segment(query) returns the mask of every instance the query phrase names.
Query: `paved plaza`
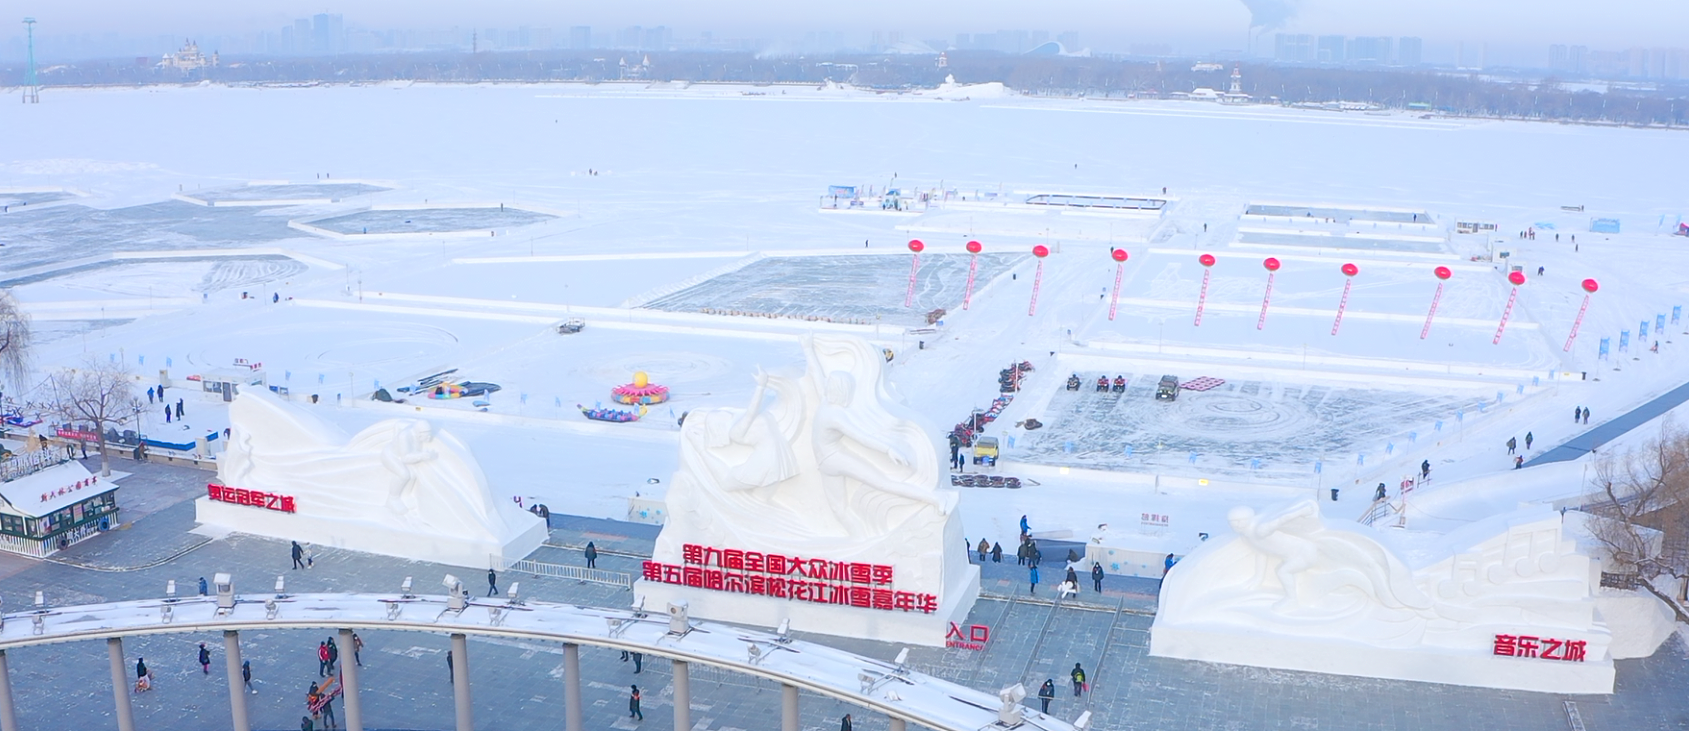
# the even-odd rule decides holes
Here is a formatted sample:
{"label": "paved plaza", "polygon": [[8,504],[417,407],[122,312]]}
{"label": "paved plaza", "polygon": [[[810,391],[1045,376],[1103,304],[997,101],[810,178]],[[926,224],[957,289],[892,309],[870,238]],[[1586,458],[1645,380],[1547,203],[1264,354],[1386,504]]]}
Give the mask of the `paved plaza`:
{"label": "paved plaza", "polygon": [[[1090,709],[1097,729],[1568,729],[1571,704],[1584,728],[1635,731],[1689,728],[1689,655],[1675,638],[1650,659],[1618,661],[1618,690],[1613,696],[1565,696],[1342,677],[1149,658],[1146,652],[1158,581],[1109,577],[1101,596],[1086,589],[1077,600],[1053,602],[1047,582],[1037,596],[1028,596],[1023,570],[1011,561],[983,566],[984,596],[968,621],[991,627],[985,650],[916,648],[910,654],[912,668],[985,691],[1024,682],[1030,697],[1047,677],[1058,681],[1052,713],[1070,719]],[[463,577],[471,590],[485,594],[484,575],[478,571],[315,547],[313,569],[291,570],[286,542],[236,535],[214,540],[192,534],[193,503],[210,472],[122,460],[113,467],[131,472],[119,494],[128,524],[41,562],[8,556],[0,561],[0,593],[15,612],[39,589],[57,606],[162,596],[167,579],[190,594],[201,576],[230,571],[240,593],[268,592],[279,574],[290,592],[394,591],[407,575],[426,593],[447,572]],[[361,678],[366,722],[371,729],[448,730],[454,723],[444,635],[367,631]],[[7,654],[23,729],[115,729],[104,642],[95,641],[18,649]],[[229,721],[220,636],[184,634],[126,639],[127,664],[143,656],[156,675],[155,690],[134,696],[138,729],[226,729]],[[477,729],[553,729],[563,727],[562,648],[559,644],[471,638],[469,654]],[[581,648],[586,726],[593,729],[667,729],[672,723],[669,663],[652,657],[639,674],[613,650]],[[298,729],[307,685],[318,679],[315,652],[320,632],[247,630],[240,638],[258,690],[248,700],[256,729]],[[758,731],[778,725],[780,693],[775,683],[699,666],[692,669],[693,731]],[[590,540],[600,549],[599,568],[634,573],[656,537],[655,526],[556,515],[549,544],[530,558],[547,563],[582,564],[579,548]],[[520,581],[524,597],[588,605],[625,606],[632,600],[627,589],[508,573],[499,582]],[[801,700],[802,727],[832,731],[849,711],[857,729],[887,729],[887,720],[807,692]],[[875,641],[804,634],[795,634],[873,657],[891,660],[900,647]],[[1091,692],[1076,699],[1066,678],[1075,661],[1090,675]],[[627,693],[633,683],[644,693],[644,722],[627,719]],[[212,673],[202,674],[194,656],[201,641],[213,650]],[[1065,546],[1046,549],[1045,577],[1055,577]]]}

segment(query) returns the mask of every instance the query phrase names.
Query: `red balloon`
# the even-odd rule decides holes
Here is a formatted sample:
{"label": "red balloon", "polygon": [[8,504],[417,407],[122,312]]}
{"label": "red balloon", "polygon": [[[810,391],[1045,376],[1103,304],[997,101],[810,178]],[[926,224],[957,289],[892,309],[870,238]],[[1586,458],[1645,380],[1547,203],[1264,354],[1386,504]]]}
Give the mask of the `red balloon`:
{"label": "red balloon", "polygon": [[1341,270],[1345,275],[1351,277],[1357,275],[1359,270],[1357,266],[1352,263],[1346,263],[1342,265]]}
{"label": "red balloon", "polygon": [[1263,262],[1263,266],[1269,271],[1276,272],[1281,266],[1281,262],[1277,259],[1273,257],[1268,257]]}
{"label": "red balloon", "polygon": [[1595,280],[1591,278],[1582,281],[1582,286],[1587,292],[1592,293],[1596,292],[1599,288],[1599,283]]}
{"label": "red balloon", "polygon": [[965,249],[971,253],[977,254],[982,250],[982,245],[977,241],[969,241],[966,245]]}
{"label": "red balloon", "polygon": [[1202,254],[1199,258],[1199,262],[1206,267],[1211,267],[1217,262],[1214,256],[1210,254]]}
{"label": "red balloon", "polygon": [[1123,249],[1114,249],[1111,253],[1111,257],[1118,262],[1125,262],[1128,258],[1128,252]]}
{"label": "red balloon", "polygon": [[1526,275],[1521,271],[1513,271],[1508,276],[1508,280],[1514,285],[1523,285],[1526,281]]}
{"label": "red balloon", "polygon": [[1041,258],[1045,257],[1049,254],[1049,250],[1047,246],[1040,244],[1033,247],[1032,252],[1035,256]]}
{"label": "red balloon", "polygon": [[1435,276],[1442,280],[1447,280],[1452,277],[1452,270],[1445,266],[1437,266],[1434,271]]}
{"label": "red balloon", "polygon": [[916,240],[912,240],[908,243],[908,247],[911,252],[920,253],[924,248],[924,243],[917,239]]}

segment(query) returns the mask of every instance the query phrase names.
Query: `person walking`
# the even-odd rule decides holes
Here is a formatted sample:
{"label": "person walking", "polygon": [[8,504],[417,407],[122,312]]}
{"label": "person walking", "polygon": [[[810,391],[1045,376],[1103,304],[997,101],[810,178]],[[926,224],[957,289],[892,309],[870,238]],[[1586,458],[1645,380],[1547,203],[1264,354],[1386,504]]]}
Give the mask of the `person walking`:
{"label": "person walking", "polygon": [[596,569],[596,559],[598,556],[598,552],[593,542],[589,541],[584,550],[584,555],[586,560],[587,568],[592,569]]}
{"label": "person walking", "polygon": [[986,539],[982,538],[977,547],[977,554],[978,562],[982,564],[986,561],[987,555],[990,551],[990,542]]}
{"label": "person walking", "polygon": [[326,642],[324,643],[319,643],[319,647],[317,653],[319,661],[319,677],[326,677],[328,673],[329,661],[329,653]]}
{"label": "person walking", "polygon": [[144,657],[138,657],[136,664],[136,673],[138,681],[145,678],[149,675],[149,670],[144,661]]}
{"label": "person walking", "polygon": [[201,642],[198,646],[198,661],[202,666],[202,673],[209,676],[209,667],[211,660],[211,655],[205,643]]}
{"label": "person walking", "polygon": [[489,568],[487,575],[487,579],[489,587],[487,596],[490,597],[495,596],[498,592],[498,588],[496,582],[497,578],[496,573],[493,569]]}
{"label": "person walking", "polygon": [[1100,565],[1100,562],[1094,562],[1090,572],[1094,587],[1094,591],[1098,593],[1102,593],[1102,583],[1105,575],[1103,570]]}
{"label": "person walking", "polygon": [[1574,425],[1580,422],[1582,414],[1582,407],[1574,407]]}
{"label": "person walking", "polygon": [[852,716],[848,713],[842,717],[840,724],[840,731],[853,731]]}
{"label": "person walking", "polygon": [[1508,450],[1508,454],[1511,455],[1516,453],[1517,445],[1517,439],[1511,436],[1506,443]]}
{"label": "person walking", "polygon": [[1164,560],[1164,578],[1167,576],[1171,568],[1177,563],[1174,553],[1168,553]]}
{"label": "person walking", "polygon": [[1022,534],[1030,535],[1029,523],[1027,515],[1022,514],[1019,525]]}
{"label": "person walking", "polygon": [[304,551],[302,547],[297,541],[292,541],[291,553],[293,564],[293,569],[299,569],[304,567],[303,560]]}
{"label": "person walking", "polygon": [[1024,539],[1018,548],[1016,553],[1017,557],[1017,565],[1026,565],[1028,558],[1028,544]]}
{"label": "person walking", "polygon": [[1590,411],[1588,407],[1584,407],[1582,410],[1582,423],[1585,425],[1589,425]]}
{"label": "person walking", "polygon": [[149,386],[146,393],[149,401],[149,405],[153,404],[155,399],[155,391],[153,387]]}
{"label": "person walking", "polygon": [[1040,579],[1038,567],[1035,563],[1029,570],[1029,582],[1030,586],[1029,593],[1034,594],[1036,593],[1036,589]]}
{"label": "person walking", "polygon": [[163,408],[165,421],[168,424],[172,422],[172,418],[173,410],[169,404],[165,404]]}
{"label": "person walking", "polygon": [[640,705],[641,695],[637,685],[632,685],[629,700],[629,718],[636,718],[640,721],[644,720]]}
{"label": "person walking", "polygon": [[1065,581],[1071,584],[1077,591],[1078,581],[1078,577],[1074,566],[1070,564],[1067,568],[1066,571]]}
{"label": "person walking", "polygon": [[184,416],[184,400],[179,398],[175,406],[175,414],[178,420]]}
{"label": "person walking", "polygon": [[1522,456],[1515,456],[1514,465],[1514,470],[1522,469],[1523,463],[1524,461]]}
{"label": "person walking", "polygon": [[300,726],[301,731],[315,731],[315,724],[309,716],[302,716]]}
{"label": "person walking", "polygon": [[361,650],[364,644],[359,635],[355,631],[352,635],[352,642],[353,646],[355,663],[357,667],[363,667],[361,663]]}
{"label": "person walking", "polygon": [[1073,686],[1074,696],[1077,697],[1086,689],[1086,675],[1080,663],[1076,662],[1070,674]]}
{"label": "person walking", "polygon": [[243,684],[246,690],[254,694],[257,692],[252,684],[252,676],[250,660],[243,660],[241,672]]}
{"label": "person walking", "polygon": [[208,596],[208,582],[204,577],[200,577],[198,581],[198,591],[200,596]]}
{"label": "person walking", "polygon": [[1001,563],[1003,551],[999,542],[994,542],[991,551],[991,559],[993,563]]}
{"label": "person walking", "polygon": [[330,675],[336,674],[336,667],[339,657],[339,652],[337,644],[333,636],[327,639],[326,645],[328,656],[328,671]]}
{"label": "person walking", "polygon": [[1042,556],[1041,551],[1038,547],[1036,541],[1028,540],[1029,552],[1029,561],[1032,566],[1036,567],[1040,565]]}
{"label": "person walking", "polygon": [[448,650],[446,654],[446,660],[448,668],[448,678],[449,682],[455,683],[455,667],[453,661],[452,651]]}
{"label": "person walking", "polygon": [[320,701],[321,705],[321,715],[325,723],[325,729],[334,729],[338,728],[337,720],[333,708],[333,700],[332,696],[323,696]]}
{"label": "person walking", "polygon": [[1431,465],[1428,459],[1422,461],[1421,466],[1421,482],[1428,480],[1428,476],[1431,468]]}
{"label": "person walking", "polygon": [[1530,450],[1534,441],[1534,434],[1531,432],[1527,432],[1525,439],[1525,447],[1527,451]]}
{"label": "person walking", "polygon": [[1039,689],[1037,693],[1041,703],[1041,712],[1045,714],[1049,714],[1049,708],[1050,702],[1055,698],[1055,691],[1053,677],[1045,681]]}
{"label": "person walking", "polygon": [[631,655],[632,660],[635,666],[634,674],[640,674],[642,671],[643,653],[639,652],[632,652]]}

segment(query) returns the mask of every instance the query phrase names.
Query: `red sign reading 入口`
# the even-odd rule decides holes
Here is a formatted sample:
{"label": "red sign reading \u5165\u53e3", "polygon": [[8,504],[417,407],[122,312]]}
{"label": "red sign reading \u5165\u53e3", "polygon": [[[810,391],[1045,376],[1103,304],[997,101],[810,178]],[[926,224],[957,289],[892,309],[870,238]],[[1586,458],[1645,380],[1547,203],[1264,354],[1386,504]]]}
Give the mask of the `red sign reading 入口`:
{"label": "red sign reading \u5165\u53e3", "polygon": [[236,488],[210,483],[208,487],[208,495],[212,500],[267,509],[280,512],[295,513],[295,497],[261,491]]}
{"label": "red sign reading \u5165\u53e3", "polygon": [[962,629],[956,622],[951,622],[945,638],[945,644],[947,648],[956,648],[974,650],[984,650],[989,641],[990,631],[988,626],[976,624],[968,626],[965,636]]}
{"label": "red sign reading \u5165\u53e3", "polygon": [[1586,653],[1586,642],[1528,636],[1498,634],[1494,636],[1493,655],[1563,661],[1584,662]]}
{"label": "red sign reading \u5165\u53e3", "polygon": [[889,565],[832,561],[779,554],[685,544],[682,550],[682,566],[646,560],[643,564],[643,578],[649,581],[713,590],[824,604],[833,604],[878,610],[932,613],[938,610],[937,595],[896,590],[892,589],[893,567]]}

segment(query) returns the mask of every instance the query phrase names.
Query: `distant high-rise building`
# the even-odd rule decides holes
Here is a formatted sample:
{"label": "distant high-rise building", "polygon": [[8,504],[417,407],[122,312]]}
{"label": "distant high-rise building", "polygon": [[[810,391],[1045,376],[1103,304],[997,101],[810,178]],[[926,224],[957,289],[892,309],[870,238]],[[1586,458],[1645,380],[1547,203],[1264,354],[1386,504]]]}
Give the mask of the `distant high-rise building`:
{"label": "distant high-rise building", "polygon": [[1064,48],[1070,52],[1076,52],[1081,50],[1079,33],[1076,31],[1068,31],[1058,34],[1057,40]]}
{"label": "distant high-rise building", "polygon": [[1552,71],[1569,71],[1569,50],[1567,46],[1563,44],[1551,44],[1549,48],[1549,57],[1548,68]]}
{"label": "distant high-rise building", "polygon": [[342,16],[338,14],[318,14],[311,19],[312,52],[320,54],[337,54],[343,51],[343,47],[345,36]]}
{"label": "distant high-rise building", "polygon": [[667,50],[671,44],[672,36],[671,31],[665,26],[659,26],[645,30],[642,48],[649,50]]}
{"label": "distant high-rise building", "polygon": [[1396,64],[1403,66],[1419,66],[1423,61],[1423,46],[1422,39],[1417,37],[1402,37],[1397,40]]}
{"label": "distant high-rise building", "polygon": [[1388,64],[1391,58],[1392,39],[1388,37],[1358,37],[1348,41],[1345,61],[1350,63],[1367,64]]}
{"label": "distant high-rise building", "polygon": [[1049,33],[1046,31],[1030,31],[1028,48],[1035,48],[1049,42]]}
{"label": "distant high-rise building", "polygon": [[1028,31],[1023,30],[999,30],[996,35],[995,49],[1001,52],[1017,54],[1030,50]]}
{"label": "distant high-rise building", "polygon": [[569,32],[569,48],[576,50],[584,50],[592,47],[592,30],[590,26],[572,26]]}
{"label": "distant high-rise building", "polygon": [[1274,59],[1283,62],[1307,62],[1316,60],[1316,49],[1314,36],[1306,34],[1275,34]]}
{"label": "distant high-rise building", "polygon": [[972,35],[965,33],[958,33],[955,37],[953,47],[957,49],[968,49],[972,47]]}
{"label": "distant high-rise building", "polygon": [[1318,36],[1315,60],[1321,63],[1343,63],[1345,59],[1345,53],[1346,37],[1337,35]]}

